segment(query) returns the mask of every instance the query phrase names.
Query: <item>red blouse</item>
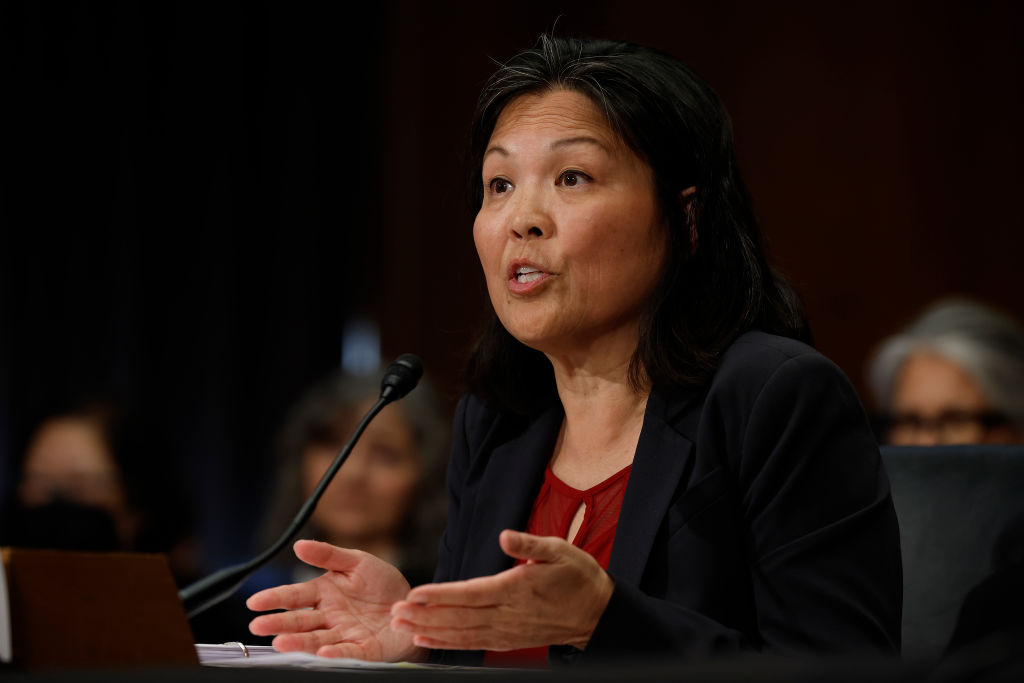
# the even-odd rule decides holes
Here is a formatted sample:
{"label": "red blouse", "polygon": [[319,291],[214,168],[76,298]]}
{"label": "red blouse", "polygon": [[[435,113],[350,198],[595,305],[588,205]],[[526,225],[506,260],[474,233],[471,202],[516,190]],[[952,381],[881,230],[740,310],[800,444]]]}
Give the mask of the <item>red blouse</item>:
{"label": "red blouse", "polygon": [[[526,532],[534,535],[566,538],[571,524],[581,504],[585,505],[584,520],[571,543],[591,554],[603,568],[607,569],[622,502],[631,466],[627,466],[599,484],[582,491],[571,487],[556,477],[549,465],[546,469],[544,482],[532,509]],[[505,652],[487,651],[483,663],[487,666],[506,666],[547,668],[547,647],[535,647]],[[517,559],[516,565],[523,563]]]}

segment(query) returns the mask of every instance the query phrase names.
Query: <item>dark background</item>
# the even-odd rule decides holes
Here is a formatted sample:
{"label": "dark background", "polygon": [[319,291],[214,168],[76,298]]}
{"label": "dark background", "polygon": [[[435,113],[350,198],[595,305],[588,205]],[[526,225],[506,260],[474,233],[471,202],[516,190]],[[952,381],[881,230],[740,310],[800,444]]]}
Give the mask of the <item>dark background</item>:
{"label": "dark background", "polygon": [[0,100],[6,121],[0,133],[0,483],[6,490],[28,431],[51,404],[101,392],[133,406],[145,428],[146,447],[134,456],[154,472],[187,481],[177,505],[198,505],[202,558],[211,568],[245,553],[264,506],[275,439],[287,408],[310,383],[340,362],[343,327],[357,317],[378,322],[385,359],[409,350],[421,354],[449,409],[460,391],[460,366],[487,307],[463,194],[463,142],[476,93],[494,65],[545,32],[620,38],[660,47],[687,61],[714,85],[734,118],[739,156],[774,257],[804,297],[820,349],[844,368],[864,397],[863,364],[870,347],[939,295],[975,295],[1024,317],[1021,269],[1024,167],[1024,8],[1013,2],[845,3],[795,2],[394,2],[361,7],[343,3],[81,3],[9,2],[0,4]]}

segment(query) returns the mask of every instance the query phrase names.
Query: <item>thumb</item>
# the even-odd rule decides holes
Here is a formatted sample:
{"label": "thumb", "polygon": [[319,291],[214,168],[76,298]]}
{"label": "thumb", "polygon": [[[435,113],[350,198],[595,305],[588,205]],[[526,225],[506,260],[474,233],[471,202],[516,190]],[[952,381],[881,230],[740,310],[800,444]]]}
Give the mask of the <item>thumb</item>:
{"label": "thumb", "polygon": [[550,563],[558,560],[564,555],[567,542],[557,537],[543,537],[507,529],[499,535],[499,543],[503,551],[511,557],[521,560]]}
{"label": "thumb", "polygon": [[305,563],[322,569],[340,572],[350,572],[358,565],[362,555],[357,551],[337,547],[324,542],[309,540],[299,540],[293,546],[296,557]]}

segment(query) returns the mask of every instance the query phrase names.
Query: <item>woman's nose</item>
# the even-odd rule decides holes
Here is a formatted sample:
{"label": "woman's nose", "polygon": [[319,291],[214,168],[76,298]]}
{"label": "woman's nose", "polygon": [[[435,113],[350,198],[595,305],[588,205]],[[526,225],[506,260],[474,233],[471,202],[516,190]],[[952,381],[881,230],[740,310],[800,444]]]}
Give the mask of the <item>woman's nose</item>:
{"label": "woman's nose", "polygon": [[547,210],[542,193],[524,188],[517,192],[516,203],[512,212],[509,227],[510,237],[517,240],[542,238],[551,237],[554,232],[553,222]]}
{"label": "woman's nose", "polygon": [[544,229],[537,225],[533,225],[525,229],[518,227],[514,227],[512,230],[513,235],[518,238],[521,239],[529,237],[534,237],[538,238],[546,236],[545,235]]}
{"label": "woman's nose", "polygon": [[338,470],[335,475],[335,481],[342,481],[348,484],[361,484],[367,475],[367,469],[365,459],[359,449],[353,449],[348,458]]}

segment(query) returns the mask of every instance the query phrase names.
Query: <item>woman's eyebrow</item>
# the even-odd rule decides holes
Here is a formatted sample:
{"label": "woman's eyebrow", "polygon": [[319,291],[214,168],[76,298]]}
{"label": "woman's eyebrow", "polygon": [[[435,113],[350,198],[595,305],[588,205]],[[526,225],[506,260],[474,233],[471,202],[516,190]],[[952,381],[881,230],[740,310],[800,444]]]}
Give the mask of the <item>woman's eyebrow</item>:
{"label": "woman's eyebrow", "polygon": [[500,146],[490,146],[485,152],[482,158],[484,160],[493,153],[501,154],[500,155],[508,158],[509,153],[506,149]]}
{"label": "woman's eyebrow", "polygon": [[559,139],[551,143],[549,149],[555,149],[580,144],[587,144],[594,145],[607,154],[611,153],[608,147],[598,139],[590,136],[575,136],[575,137]]}
{"label": "woman's eyebrow", "polygon": [[[595,146],[606,154],[611,154],[610,149],[597,138],[589,136],[574,136],[574,137],[558,139],[549,144],[549,149],[553,150],[579,144],[587,144]],[[506,149],[498,145],[494,145],[487,148],[481,160],[486,160],[493,153],[506,157],[510,157],[510,152]]]}

